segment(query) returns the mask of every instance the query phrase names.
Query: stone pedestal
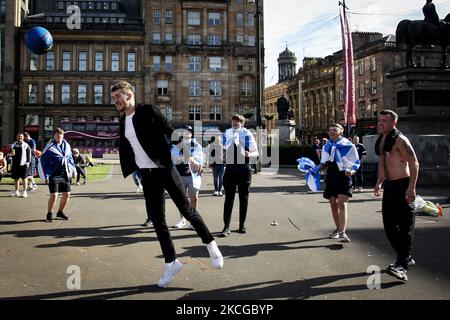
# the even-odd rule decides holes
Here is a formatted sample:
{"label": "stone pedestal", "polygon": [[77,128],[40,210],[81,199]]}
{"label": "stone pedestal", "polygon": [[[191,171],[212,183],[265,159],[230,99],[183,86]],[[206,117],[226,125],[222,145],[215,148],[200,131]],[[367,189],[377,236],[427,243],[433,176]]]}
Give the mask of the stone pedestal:
{"label": "stone pedestal", "polygon": [[278,120],[277,123],[277,128],[279,131],[279,143],[282,144],[292,144],[296,143],[295,128],[296,124],[294,120]]}

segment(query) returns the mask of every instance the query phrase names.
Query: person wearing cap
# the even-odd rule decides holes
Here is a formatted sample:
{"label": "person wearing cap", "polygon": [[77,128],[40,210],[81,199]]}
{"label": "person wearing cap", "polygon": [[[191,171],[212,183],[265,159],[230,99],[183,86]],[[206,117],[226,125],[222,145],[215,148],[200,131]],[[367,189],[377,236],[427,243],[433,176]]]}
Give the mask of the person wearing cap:
{"label": "person wearing cap", "polygon": [[191,205],[187,197],[179,174],[172,162],[170,144],[174,130],[165,117],[156,106],[136,106],[134,90],[130,83],[123,81],[118,81],[111,88],[112,97],[118,112],[122,113],[120,120],[120,128],[119,151],[122,173],[125,178],[137,170],[141,171],[143,190],[147,212],[151,212],[153,224],[161,247],[165,262],[162,276],[156,284],[160,287],[165,287],[170,284],[178,272],[182,269],[183,265],[178,259],[165,217],[165,201],[164,190],[166,189],[180,212],[191,224],[206,247],[211,259],[212,266],[217,269],[223,268],[223,258],[217,244],[201,216]]}
{"label": "person wearing cap", "polygon": [[[184,190],[189,198],[192,208],[196,209],[197,207],[198,197],[201,185],[201,176],[203,164],[203,151],[202,147],[193,137],[194,132],[192,127],[188,125],[184,125],[182,128],[176,131],[181,131],[180,136],[176,144],[173,145],[171,149],[172,160],[175,165],[183,183]],[[173,226],[178,229],[187,227],[192,228],[181,213],[180,216],[180,221]]]}
{"label": "person wearing cap", "polygon": [[86,165],[84,160],[80,153],[79,149],[75,148],[72,150],[73,156],[73,157],[77,172],[77,176],[76,185],[80,185],[80,178],[83,177],[83,184],[86,184],[87,176],[84,168],[85,168]]}
{"label": "person wearing cap", "polygon": [[226,167],[224,177],[224,183],[225,197],[223,217],[224,227],[220,235],[224,237],[230,236],[230,224],[236,190],[238,187],[239,199],[239,228],[238,232],[243,234],[247,232],[245,225],[248,205],[249,191],[252,177],[251,160],[255,159],[259,155],[255,139],[251,132],[244,127],[245,119],[242,115],[233,115],[231,121],[231,128],[227,129],[223,137],[225,149],[226,163]]}

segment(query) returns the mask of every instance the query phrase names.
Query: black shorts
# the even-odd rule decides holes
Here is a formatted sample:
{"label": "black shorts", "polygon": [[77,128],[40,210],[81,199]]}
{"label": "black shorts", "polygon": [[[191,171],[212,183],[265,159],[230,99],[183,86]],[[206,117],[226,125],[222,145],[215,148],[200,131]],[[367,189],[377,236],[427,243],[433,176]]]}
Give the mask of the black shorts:
{"label": "black shorts", "polygon": [[28,175],[28,170],[26,166],[25,165],[21,166],[18,166],[14,165],[13,167],[12,165],[11,177],[14,179],[25,179]]}
{"label": "black shorts", "polygon": [[49,180],[49,187],[50,193],[60,193],[69,192],[71,191],[69,179],[67,179],[63,177],[50,177]]}
{"label": "black shorts", "polygon": [[352,181],[350,177],[331,177],[333,178],[328,177],[323,195],[324,198],[329,199],[331,198],[329,197],[338,197],[338,195],[344,195],[350,197],[352,197]]}

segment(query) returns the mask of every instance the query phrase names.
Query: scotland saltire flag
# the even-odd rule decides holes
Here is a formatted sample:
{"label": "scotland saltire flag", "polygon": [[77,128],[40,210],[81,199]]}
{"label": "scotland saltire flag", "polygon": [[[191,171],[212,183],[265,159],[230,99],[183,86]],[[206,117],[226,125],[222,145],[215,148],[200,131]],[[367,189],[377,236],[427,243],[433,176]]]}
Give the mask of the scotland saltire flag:
{"label": "scotland saltire flag", "polygon": [[324,164],[329,161],[331,162],[335,161],[340,171],[345,171],[350,170],[357,171],[359,168],[361,163],[360,162],[356,147],[353,143],[346,138],[342,137],[338,142],[334,142],[330,139],[325,145],[322,149],[321,156],[321,163]]}
{"label": "scotland saltire flag", "polygon": [[68,179],[76,175],[76,169],[73,158],[70,145],[63,139],[61,144],[58,145],[53,141],[46,146],[43,151],[41,157],[39,161],[38,170],[39,175],[42,180],[48,179],[60,166],[64,166]]}
{"label": "scotland saltire flag", "polygon": [[320,176],[318,167],[311,159],[304,157],[303,157],[296,160],[298,163],[298,169],[301,171],[306,173],[306,182],[311,191],[319,191],[320,189]]}

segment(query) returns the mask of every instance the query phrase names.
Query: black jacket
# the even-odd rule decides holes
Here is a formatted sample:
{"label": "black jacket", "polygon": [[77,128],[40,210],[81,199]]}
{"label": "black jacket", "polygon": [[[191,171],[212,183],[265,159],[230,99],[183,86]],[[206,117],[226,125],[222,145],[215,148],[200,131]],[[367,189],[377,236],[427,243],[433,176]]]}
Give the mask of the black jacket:
{"label": "black jacket", "polygon": [[[136,134],[140,144],[151,160],[159,166],[169,167],[173,165],[170,152],[170,140],[173,130],[174,130],[167,120],[162,114],[157,107],[151,106],[137,106],[133,118],[133,123]],[[123,175],[125,178],[139,168],[136,165],[134,152],[128,140],[125,136],[125,120],[126,116],[124,113],[120,120],[120,135],[119,144],[120,162]]]}

